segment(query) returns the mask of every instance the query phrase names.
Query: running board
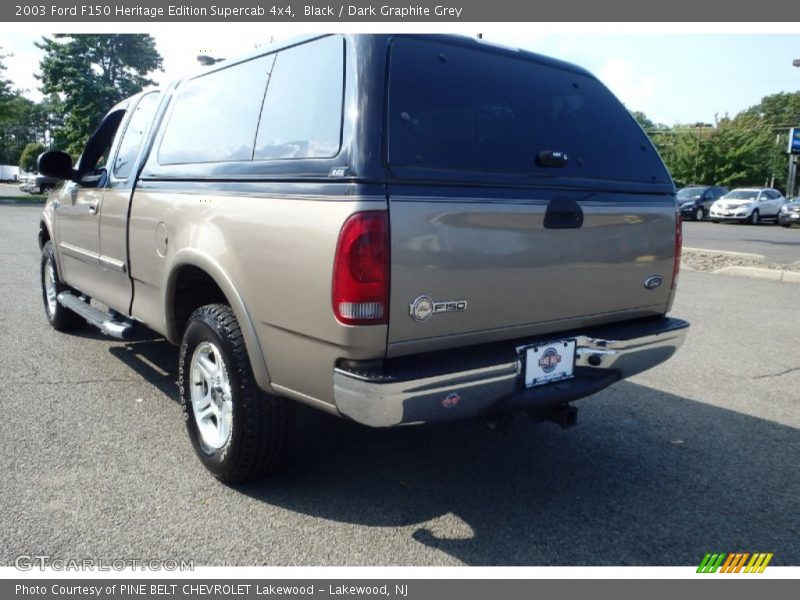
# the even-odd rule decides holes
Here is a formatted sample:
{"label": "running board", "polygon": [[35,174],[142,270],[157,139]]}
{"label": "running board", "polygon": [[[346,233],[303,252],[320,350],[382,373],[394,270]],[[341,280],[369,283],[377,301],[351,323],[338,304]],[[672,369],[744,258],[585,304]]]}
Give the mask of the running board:
{"label": "running board", "polygon": [[83,318],[90,324],[96,327],[105,334],[117,339],[126,340],[132,337],[135,324],[131,321],[123,318],[119,318],[116,314],[110,314],[92,306],[84,300],[70,292],[65,291],[58,294],[57,299],[61,305],[76,313]]}

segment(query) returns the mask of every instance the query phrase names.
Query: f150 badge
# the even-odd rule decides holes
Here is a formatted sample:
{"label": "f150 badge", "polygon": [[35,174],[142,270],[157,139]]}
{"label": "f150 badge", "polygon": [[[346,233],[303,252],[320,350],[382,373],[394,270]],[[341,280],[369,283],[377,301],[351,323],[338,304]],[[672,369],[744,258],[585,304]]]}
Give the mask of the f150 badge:
{"label": "f150 badge", "polygon": [[467,301],[463,300],[453,301],[435,301],[426,295],[421,295],[414,300],[410,305],[410,315],[416,322],[423,322],[428,320],[435,314],[440,313],[465,311],[467,307]]}

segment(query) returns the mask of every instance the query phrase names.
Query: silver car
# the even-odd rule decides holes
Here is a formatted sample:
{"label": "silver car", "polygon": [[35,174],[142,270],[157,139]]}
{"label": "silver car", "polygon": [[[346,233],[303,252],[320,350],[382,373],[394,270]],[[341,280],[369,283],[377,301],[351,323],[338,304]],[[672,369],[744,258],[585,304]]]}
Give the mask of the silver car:
{"label": "silver car", "polygon": [[710,217],[713,222],[730,221],[744,222],[754,225],[765,219],[777,220],[779,212],[786,201],[780,192],[771,188],[737,188],[722,197],[711,206]]}

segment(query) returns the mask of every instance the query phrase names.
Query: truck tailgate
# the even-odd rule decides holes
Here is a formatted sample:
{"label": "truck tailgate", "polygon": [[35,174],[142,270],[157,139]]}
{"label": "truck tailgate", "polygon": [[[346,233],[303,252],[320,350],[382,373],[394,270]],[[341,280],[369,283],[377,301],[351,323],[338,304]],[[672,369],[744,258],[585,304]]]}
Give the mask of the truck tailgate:
{"label": "truck tailgate", "polygon": [[[673,196],[532,190],[501,195],[496,192],[478,195],[473,187],[468,197],[454,189],[429,188],[425,195],[420,188],[398,185],[390,187],[391,277],[389,355],[553,332],[583,326],[665,313],[669,300],[674,261],[675,205]],[[553,228],[553,222],[545,223],[547,208],[554,202],[578,207],[584,218],[580,227]],[[437,311],[429,315],[417,307],[416,318],[412,304],[421,296],[432,299]]]}

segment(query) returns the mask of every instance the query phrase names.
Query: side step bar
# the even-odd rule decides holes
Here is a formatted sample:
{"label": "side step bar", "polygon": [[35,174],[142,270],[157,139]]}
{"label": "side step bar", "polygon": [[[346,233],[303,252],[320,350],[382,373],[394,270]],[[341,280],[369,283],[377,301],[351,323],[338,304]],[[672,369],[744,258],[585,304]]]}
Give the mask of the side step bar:
{"label": "side step bar", "polygon": [[81,298],[70,292],[65,291],[58,294],[57,299],[60,304],[78,314],[90,324],[98,328],[105,334],[117,339],[125,340],[129,339],[133,336],[134,328],[134,322],[123,318],[119,318],[115,313],[110,314],[90,305],[90,304]]}

